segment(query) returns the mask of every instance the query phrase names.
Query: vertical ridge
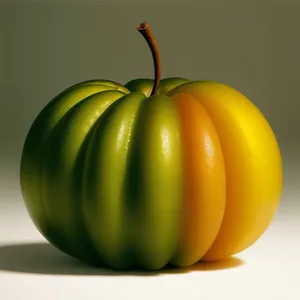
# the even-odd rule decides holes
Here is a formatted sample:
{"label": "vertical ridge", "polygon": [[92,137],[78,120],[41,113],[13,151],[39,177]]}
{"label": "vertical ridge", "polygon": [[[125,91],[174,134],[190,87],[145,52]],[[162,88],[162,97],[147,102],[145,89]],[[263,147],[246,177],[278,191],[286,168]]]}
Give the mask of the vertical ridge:
{"label": "vertical ridge", "polygon": [[131,256],[128,250],[128,242],[127,237],[128,231],[126,203],[126,196],[124,192],[124,187],[127,169],[128,155],[132,138],[132,132],[137,115],[145,96],[139,93],[132,93],[123,97],[108,109],[96,125],[89,143],[87,153],[85,159],[83,181],[83,205],[84,219],[90,236],[93,243],[104,263],[111,267],[122,269],[130,268],[132,264]]}
{"label": "vertical ridge", "polygon": [[174,105],[168,97],[163,95],[149,97],[144,103],[140,112],[128,169],[129,171],[128,175],[127,196],[129,200],[130,207],[132,232],[131,231],[132,249],[135,249],[134,253],[136,263],[139,268],[154,269],[159,269],[167,265],[172,256],[175,251],[178,237],[179,221],[181,202],[181,153],[179,119]]}
{"label": "vertical ridge", "polygon": [[86,142],[86,138],[96,122],[101,116],[104,111],[124,94],[117,91],[105,91],[93,95],[83,100],[71,108],[61,120],[52,135],[42,167],[41,185],[42,201],[45,212],[45,220],[47,227],[45,234],[47,238],[58,248],[62,251],[83,260],[94,260],[96,256],[89,241],[83,222],[81,214],[80,196],[81,190],[81,174],[83,147]]}

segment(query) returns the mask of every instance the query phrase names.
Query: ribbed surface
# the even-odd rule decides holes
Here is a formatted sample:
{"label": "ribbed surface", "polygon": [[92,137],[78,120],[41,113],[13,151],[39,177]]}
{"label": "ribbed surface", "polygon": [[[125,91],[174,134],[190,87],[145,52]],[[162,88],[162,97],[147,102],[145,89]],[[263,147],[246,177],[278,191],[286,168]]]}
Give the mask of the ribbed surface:
{"label": "ribbed surface", "polygon": [[255,242],[268,227],[278,207],[282,186],[282,172],[279,148],[271,128],[259,110],[244,96],[230,87],[214,82],[188,82],[185,78],[162,79],[159,93],[155,96],[147,97],[154,81],[132,81],[126,85],[133,93],[117,83],[102,80],[86,82],[75,85],[59,95],[44,108],[31,127],[24,146],[21,167],[21,184],[23,196],[32,220],[44,236],[60,250],[78,258],[95,264],[102,263],[121,269],[135,267],[158,269],[169,263],[182,266],[190,265],[201,259],[211,260],[223,258],[243,250]]}

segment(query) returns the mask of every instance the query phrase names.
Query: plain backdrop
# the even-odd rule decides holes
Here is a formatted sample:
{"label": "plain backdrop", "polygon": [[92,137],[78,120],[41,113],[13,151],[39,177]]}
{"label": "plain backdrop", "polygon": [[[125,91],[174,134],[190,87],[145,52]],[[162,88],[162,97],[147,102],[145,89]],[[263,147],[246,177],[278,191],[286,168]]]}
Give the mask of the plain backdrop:
{"label": "plain backdrop", "polygon": [[[292,1],[262,1],[258,3],[214,1],[208,2],[186,1],[159,1],[123,1],[73,1],[4,1],[0,6],[0,188],[0,242],[5,246],[10,241],[16,242],[42,239],[33,226],[24,208],[19,185],[19,167],[22,148],[31,123],[43,107],[57,94],[69,86],[81,81],[94,78],[108,79],[124,83],[136,77],[153,77],[152,59],[147,45],[135,28],[141,21],[148,21],[157,40],[161,54],[163,77],[178,76],[196,80],[207,79],[219,81],[232,86],[240,91],[253,101],[265,116],[275,132],[282,154],[284,174],[284,187],[280,209],[271,229],[248,253],[250,269],[228,275],[225,280],[218,272],[200,276],[207,288],[198,291],[196,278],[180,286],[181,279],[157,283],[158,294],[144,282],[138,284],[147,288],[148,293],[129,289],[137,283],[122,281],[114,283],[127,292],[122,296],[106,277],[101,281],[88,281],[84,276],[82,283],[92,293],[93,289],[101,286],[106,292],[104,299],[140,299],[157,295],[174,298],[189,292],[187,299],[197,299],[212,292],[213,284],[221,280],[219,297],[231,297],[241,295],[246,299],[264,295],[255,293],[259,288],[264,290],[267,299],[300,299],[295,277],[300,266],[297,252],[300,248],[298,220],[300,216],[299,194],[300,172],[299,154],[300,146],[300,4]],[[98,295],[85,298],[86,294],[81,290],[74,291],[74,284],[78,289],[81,281],[56,281],[55,276],[42,280],[26,262],[43,252],[43,247],[33,251],[28,244],[20,253],[15,249],[5,248],[0,251],[0,299],[22,299],[22,293],[31,292],[29,287],[39,285],[46,289],[51,287],[54,293],[65,292],[74,299],[99,299]],[[59,299],[69,299],[61,294],[41,294],[32,294],[28,299],[40,296]],[[71,271],[38,268],[40,273],[53,274],[61,272],[67,274]],[[228,292],[226,282],[237,281],[240,289]],[[34,273],[33,277],[23,277],[22,273]],[[12,287],[15,283],[20,285],[19,291]],[[18,258],[27,253],[27,258]],[[267,263],[263,266],[264,258]]]}
{"label": "plain backdrop", "polygon": [[[215,4],[150,3],[142,4],[134,3],[112,4],[108,3],[66,4],[26,4],[2,5],[0,10],[1,54],[1,98],[0,137],[1,145],[0,168],[9,172],[19,167],[20,153],[29,127],[38,113],[55,95],[74,83],[91,78],[104,78],[124,83],[136,77],[153,77],[152,59],[146,44],[135,28],[141,22],[145,20],[149,22],[157,40],[161,53],[163,77],[178,76],[194,79],[212,79],[231,85],[243,93],[256,104],[268,120],[276,135],[282,152],[286,170],[286,176],[291,180],[300,174],[296,166],[299,144],[299,117],[300,103],[299,99],[300,41],[299,37],[300,19],[300,4]],[[14,175],[5,173],[1,172],[1,177]]]}

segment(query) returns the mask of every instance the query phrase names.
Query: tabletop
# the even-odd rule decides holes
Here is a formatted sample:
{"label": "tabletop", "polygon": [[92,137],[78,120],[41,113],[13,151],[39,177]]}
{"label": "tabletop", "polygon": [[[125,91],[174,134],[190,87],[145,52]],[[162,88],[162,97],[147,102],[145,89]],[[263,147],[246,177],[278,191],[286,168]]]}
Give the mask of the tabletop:
{"label": "tabletop", "polygon": [[[293,300],[300,300],[300,262],[299,217],[299,206],[292,208],[282,205],[272,224],[262,237],[251,247],[228,260],[216,263],[198,263],[190,267],[175,270],[165,269],[158,272],[118,272],[106,269],[94,268],[86,265],[63,254],[47,242],[35,228],[26,210],[19,192],[7,193],[2,189],[0,204],[0,300],[15,300],[20,299],[67,300],[118,299],[122,300],[174,299],[207,299],[280,300],[284,299]],[[289,198],[297,195],[288,194]]]}

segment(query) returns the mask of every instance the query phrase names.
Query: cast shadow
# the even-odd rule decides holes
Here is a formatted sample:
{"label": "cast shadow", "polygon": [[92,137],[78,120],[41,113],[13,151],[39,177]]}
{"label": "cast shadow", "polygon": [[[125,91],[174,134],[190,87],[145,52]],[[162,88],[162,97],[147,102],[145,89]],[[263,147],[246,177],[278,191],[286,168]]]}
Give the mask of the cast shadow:
{"label": "cast shadow", "polygon": [[48,243],[29,243],[23,244],[0,245],[0,271],[34,274],[55,275],[107,276],[123,276],[127,275],[132,276],[151,276],[169,274],[179,274],[191,272],[212,271],[233,268],[241,266],[244,262],[240,259],[233,257],[226,260],[215,262],[199,262],[189,267],[185,267],[177,268],[168,266],[161,270],[157,271],[142,271],[138,270],[132,271],[117,271],[105,268],[94,267],[83,263],[64,254]]}

